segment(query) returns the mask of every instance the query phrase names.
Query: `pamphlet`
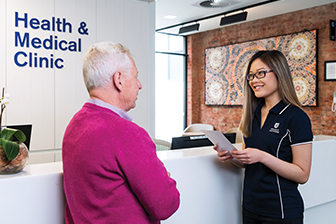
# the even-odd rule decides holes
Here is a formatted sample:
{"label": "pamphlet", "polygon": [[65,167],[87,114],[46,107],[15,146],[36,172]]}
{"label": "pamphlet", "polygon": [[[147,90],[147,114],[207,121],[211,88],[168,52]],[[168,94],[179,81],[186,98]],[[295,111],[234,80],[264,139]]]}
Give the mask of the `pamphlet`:
{"label": "pamphlet", "polygon": [[218,146],[218,150],[221,151],[227,150],[228,151],[237,150],[225,136],[219,131],[206,130],[202,130],[202,131],[208,138],[213,144]]}

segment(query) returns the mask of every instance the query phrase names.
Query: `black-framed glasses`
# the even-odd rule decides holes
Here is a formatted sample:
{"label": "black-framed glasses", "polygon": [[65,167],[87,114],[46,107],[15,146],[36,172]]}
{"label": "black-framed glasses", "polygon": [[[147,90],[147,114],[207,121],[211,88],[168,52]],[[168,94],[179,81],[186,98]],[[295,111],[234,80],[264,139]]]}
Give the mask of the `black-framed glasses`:
{"label": "black-framed glasses", "polygon": [[265,77],[267,73],[272,72],[274,71],[272,70],[267,70],[269,71],[265,70],[261,70],[263,71],[259,71],[253,74],[247,74],[246,78],[247,78],[248,81],[252,81],[254,78],[255,77],[259,79],[261,79]]}

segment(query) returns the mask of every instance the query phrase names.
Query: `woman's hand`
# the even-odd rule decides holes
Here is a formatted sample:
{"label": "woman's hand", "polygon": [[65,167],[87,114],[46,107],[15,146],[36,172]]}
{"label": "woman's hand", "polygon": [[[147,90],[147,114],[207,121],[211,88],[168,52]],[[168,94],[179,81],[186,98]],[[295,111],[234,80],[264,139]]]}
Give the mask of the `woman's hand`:
{"label": "woman's hand", "polygon": [[217,150],[217,155],[220,161],[223,162],[230,160],[234,159],[233,158],[229,152],[230,151],[225,150],[223,151],[219,151],[218,147],[217,145],[213,145],[215,146],[213,147],[216,152]]}
{"label": "woman's hand", "polygon": [[255,148],[247,148],[243,150],[235,150],[231,151],[231,153],[232,157],[236,159],[240,162],[244,164],[251,164],[259,162],[263,162],[262,161],[265,155],[265,152]]}

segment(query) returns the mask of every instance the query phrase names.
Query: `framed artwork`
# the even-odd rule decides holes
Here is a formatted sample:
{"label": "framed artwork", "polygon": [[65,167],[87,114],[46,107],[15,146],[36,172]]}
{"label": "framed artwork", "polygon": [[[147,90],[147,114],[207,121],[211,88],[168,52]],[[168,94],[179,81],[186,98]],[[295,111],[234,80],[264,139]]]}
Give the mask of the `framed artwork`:
{"label": "framed artwork", "polygon": [[300,101],[303,106],[317,106],[317,75],[316,71],[317,61],[317,30],[311,30],[297,33],[284,35],[235,44],[209,48],[205,49],[205,105],[243,105],[243,79],[248,62],[251,57],[256,51],[263,50],[279,50],[285,55],[288,61],[297,95]]}
{"label": "framed artwork", "polygon": [[336,81],[336,61],[325,61],[325,75],[324,80],[327,81]]}

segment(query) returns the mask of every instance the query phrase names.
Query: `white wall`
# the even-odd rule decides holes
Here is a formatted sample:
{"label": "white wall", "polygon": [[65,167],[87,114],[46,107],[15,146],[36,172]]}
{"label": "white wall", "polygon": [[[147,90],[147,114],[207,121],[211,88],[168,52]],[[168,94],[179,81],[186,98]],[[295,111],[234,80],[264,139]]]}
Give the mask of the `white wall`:
{"label": "white wall", "polygon": [[134,118],[135,122],[146,129],[154,137],[155,120],[154,117],[155,109],[154,105],[155,85],[154,75],[155,71],[155,3],[147,3],[136,1],[104,0],[98,0],[97,15],[98,21],[105,21],[105,23],[97,23],[97,38],[98,42],[111,39],[115,40],[119,40],[131,50],[139,72],[139,78],[143,87],[139,93],[139,97],[136,108],[128,113]]}
{"label": "white wall", "polygon": [[[5,82],[5,73],[6,69],[5,64],[6,66],[6,53],[5,49],[6,43],[6,37],[5,32],[0,32],[0,83],[1,93],[2,91],[2,87],[4,86]],[[6,24],[6,15],[5,0],[0,0],[0,30],[5,30]]]}
{"label": "white wall", "polygon": [[[6,30],[0,34],[0,87],[4,86],[10,95],[10,103],[6,109],[6,115],[3,119],[3,124],[18,124],[33,123],[33,130],[31,144],[31,150],[44,150],[61,148],[63,135],[66,127],[74,113],[78,111],[88,98],[81,71],[83,57],[89,46],[96,42],[105,41],[119,42],[130,48],[138,68],[140,79],[144,88],[140,92],[137,107],[129,113],[134,117],[134,121],[144,128],[150,133],[154,133],[154,41],[155,19],[155,3],[149,3],[127,0],[0,0],[0,30]],[[73,41],[77,43],[80,37],[81,42],[77,47],[77,51],[63,51],[59,49],[47,50],[42,47],[38,49],[31,46],[27,47],[15,46],[15,32],[19,32],[22,39],[25,33],[29,33],[31,39],[37,37],[43,40],[51,35],[59,41],[64,40],[68,42]],[[38,68],[26,66],[21,67],[14,63],[14,55],[20,51],[38,56],[56,59],[59,58],[63,59],[64,68]],[[64,19],[72,25],[72,33],[69,32],[69,26],[66,26],[65,32],[39,29],[33,29],[30,25],[25,29],[23,21],[19,21],[19,26],[15,28],[15,12],[19,13],[20,18],[24,18],[24,13],[28,13],[28,21],[32,18],[37,18],[42,24],[42,20],[48,20],[52,23],[52,17]],[[78,32],[78,27],[84,21],[88,30],[88,35],[83,35]],[[21,54],[18,61],[21,65],[26,59]],[[78,50],[81,45],[81,51]]]}

